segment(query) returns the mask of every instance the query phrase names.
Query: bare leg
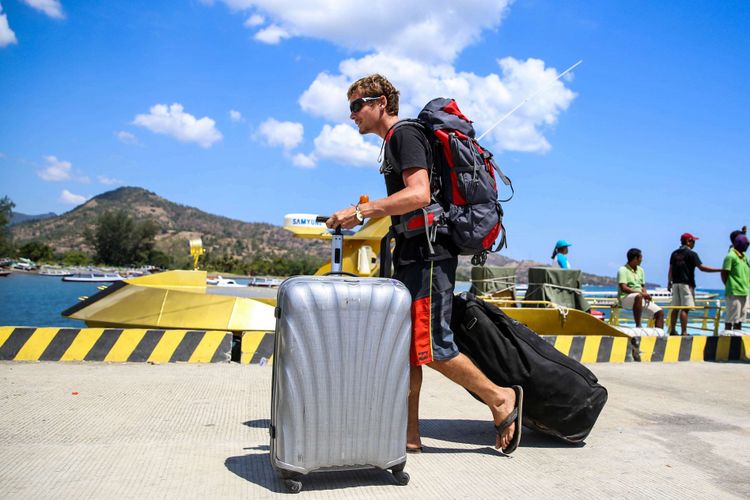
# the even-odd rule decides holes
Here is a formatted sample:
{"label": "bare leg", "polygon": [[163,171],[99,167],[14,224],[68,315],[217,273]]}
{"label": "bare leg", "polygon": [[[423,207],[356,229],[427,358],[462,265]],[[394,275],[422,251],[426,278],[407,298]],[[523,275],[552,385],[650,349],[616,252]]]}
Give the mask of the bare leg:
{"label": "bare leg", "polygon": [[421,366],[410,366],[410,388],[408,400],[407,440],[407,448],[419,448],[422,446],[419,425],[419,399],[423,375]]}
{"label": "bare leg", "polygon": [[636,328],[641,328],[641,320],[643,305],[643,299],[640,295],[635,298],[633,305],[633,314]]}
{"label": "bare leg", "polygon": [[664,312],[665,311],[661,310],[654,314],[654,323],[655,327],[659,328],[663,328],[664,324]]}
{"label": "bare leg", "polygon": [[[446,361],[435,361],[427,365],[444,375],[454,382],[476,394],[487,404],[492,414],[493,422],[497,425],[512,412],[515,406],[515,391],[510,388],[499,387],[493,383],[474,365],[472,361],[463,354]],[[510,443],[515,432],[515,424],[511,424],[501,435],[497,435],[495,447],[499,449],[506,448]]]}
{"label": "bare leg", "polygon": [[680,315],[679,313],[680,318],[681,330],[681,335],[687,335],[688,310],[680,310]]}
{"label": "bare leg", "polygon": [[679,311],[677,309],[673,309],[670,314],[670,329],[669,334],[672,335],[676,335],[676,326],[678,314]]}

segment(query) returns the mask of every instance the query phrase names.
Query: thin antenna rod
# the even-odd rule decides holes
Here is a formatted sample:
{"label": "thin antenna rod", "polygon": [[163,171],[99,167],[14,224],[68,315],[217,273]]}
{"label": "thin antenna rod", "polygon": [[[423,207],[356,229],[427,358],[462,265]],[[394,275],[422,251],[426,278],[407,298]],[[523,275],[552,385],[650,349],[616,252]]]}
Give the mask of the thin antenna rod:
{"label": "thin antenna rod", "polygon": [[535,93],[527,97],[501,118],[476,139],[479,141],[485,136],[526,103],[538,95],[549,89],[554,83],[583,62],[583,60],[580,60],[560,74],[548,85],[539,90]]}

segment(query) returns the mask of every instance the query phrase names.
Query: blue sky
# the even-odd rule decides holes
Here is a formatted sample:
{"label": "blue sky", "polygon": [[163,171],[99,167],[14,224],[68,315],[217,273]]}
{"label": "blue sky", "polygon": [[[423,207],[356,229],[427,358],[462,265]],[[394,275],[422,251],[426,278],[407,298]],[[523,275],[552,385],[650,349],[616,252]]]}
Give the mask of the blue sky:
{"label": "blue sky", "polygon": [[[597,274],[614,275],[630,246],[644,249],[647,280],[665,283],[669,255],[685,230],[700,236],[696,249],[707,265],[719,266],[729,244],[728,233],[748,222],[748,80],[750,2],[674,1],[468,1],[460,4],[442,0],[428,3],[385,1],[198,0],[179,2],[116,1],[0,0],[0,163],[2,190],[23,213],[66,212],[89,197],[122,185],[141,186],[175,202],[245,221],[281,224],[285,212],[328,213],[356,201],[360,192],[382,197],[385,188],[377,170],[378,140],[359,137],[349,122],[344,89],[357,77],[379,70],[402,90],[402,117],[413,116],[430,97],[453,96],[481,132],[521,100],[543,87],[580,58],[584,63],[517,112],[485,139],[516,186],[516,197],[505,205],[510,257],[547,262],[557,238],[574,242],[569,255],[572,265]],[[700,274],[699,286],[720,287],[718,275]]]}

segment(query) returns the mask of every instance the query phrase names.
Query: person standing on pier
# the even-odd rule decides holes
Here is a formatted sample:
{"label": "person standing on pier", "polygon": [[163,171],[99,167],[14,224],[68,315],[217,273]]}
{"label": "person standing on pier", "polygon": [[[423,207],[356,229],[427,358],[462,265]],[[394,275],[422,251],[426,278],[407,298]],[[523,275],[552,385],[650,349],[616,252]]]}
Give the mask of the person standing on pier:
{"label": "person standing on pier", "polygon": [[[668,288],[672,293],[672,307],[695,307],[695,271],[696,267],[704,272],[721,272],[721,268],[715,268],[703,265],[699,256],[693,249],[698,238],[690,233],[683,233],[680,238],[681,246],[671,254],[668,275]],[[672,309],[670,317],[670,335],[676,335],[676,325],[678,314],[680,319],[681,335],[687,335],[688,309]]]}
{"label": "person standing on pier", "polygon": [[555,260],[558,265],[561,269],[570,269],[570,264],[567,256],[569,249],[569,247],[573,245],[565,240],[557,240],[551,259]]}
{"label": "person standing on pier", "polygon": [[726,302],[725,317],[725,330],[741,330],[746,314],[746,304],[750,287],[750,264],[745,253],[748,248],[748,240],[744,233],[739,233],[733,240],[733,244],[723,262],[721,273],[721,278],[725,285],[725,298]]}

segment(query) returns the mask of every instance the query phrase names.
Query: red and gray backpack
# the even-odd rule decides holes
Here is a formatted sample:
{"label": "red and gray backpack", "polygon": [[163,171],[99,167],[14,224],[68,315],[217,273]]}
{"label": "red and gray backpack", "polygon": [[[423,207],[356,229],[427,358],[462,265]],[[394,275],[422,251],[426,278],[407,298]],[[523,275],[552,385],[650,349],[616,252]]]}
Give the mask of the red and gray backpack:
{"label": "red and gray backpack", "polygon": [[[509,201],[513,192],[512,182],[498,167],[490,151],[480,146],[475,139],[475,133],[471,120],[464,116],[453,99],[437,98],[429,102],[419,114],[418,118],[399,121],[386,136],[386,141],[395,129],[401,126],[415,126],[424,132],[433,149],[433,163],[430,173],[432,205],[402,216],[400,224],[394,226],[395,232],[409,237],[426,233],[430,252],[436,233],[447,231],[461,255],[473,255],[472,262],[475,266],[484,264],[488,253],[498,251],[507,244],[500,201]],[[511,191],[511,196],[504,200],[498,200],[497,176]],[[493,245],[499,236],[501,240],[493,250]]]}

